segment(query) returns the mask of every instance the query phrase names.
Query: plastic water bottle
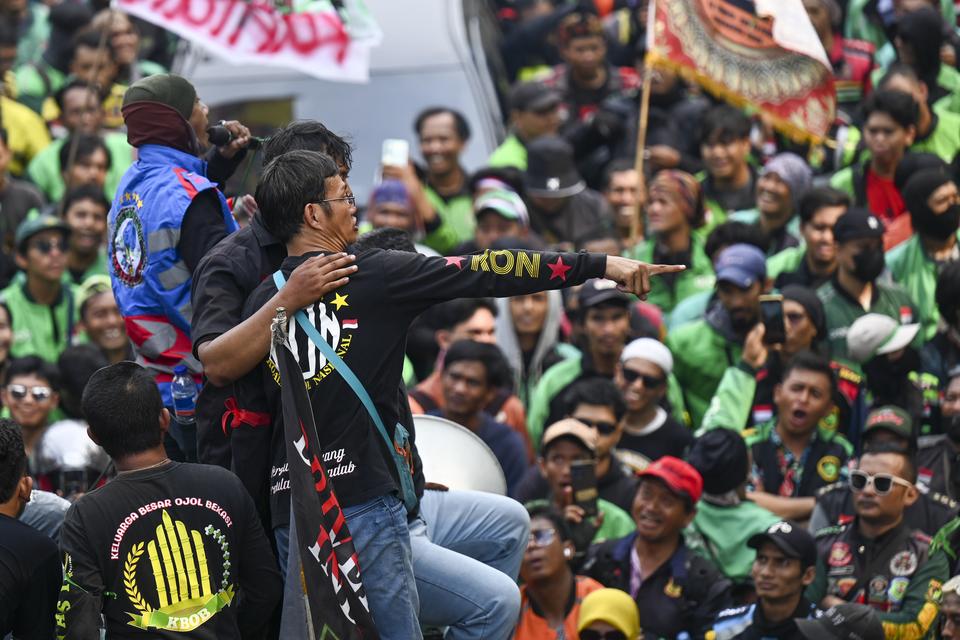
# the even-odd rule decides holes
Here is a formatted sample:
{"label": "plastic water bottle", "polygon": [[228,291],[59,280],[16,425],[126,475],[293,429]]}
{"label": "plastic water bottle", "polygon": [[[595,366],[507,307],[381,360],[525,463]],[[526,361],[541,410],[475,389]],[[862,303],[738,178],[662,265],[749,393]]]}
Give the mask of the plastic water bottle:
{"label": "plastic water bottle", "polygon": [[179,365],[174,368],[174,375],[171,385],[176,420],[182,425],[196,425],[195,413],[198,390],[193,378],[185,365]]}

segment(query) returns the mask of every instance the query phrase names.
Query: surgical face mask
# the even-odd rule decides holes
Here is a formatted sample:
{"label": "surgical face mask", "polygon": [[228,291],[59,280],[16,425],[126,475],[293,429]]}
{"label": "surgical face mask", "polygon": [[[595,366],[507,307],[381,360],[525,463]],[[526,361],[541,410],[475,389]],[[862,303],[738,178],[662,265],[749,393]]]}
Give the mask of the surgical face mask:
{"label": "surgical face mask", "polygon": [[878,278],[883,271],[885,264],[883,250],[863,249],[854,258],[854,268],[853,273],[861,282],[872,282]]}

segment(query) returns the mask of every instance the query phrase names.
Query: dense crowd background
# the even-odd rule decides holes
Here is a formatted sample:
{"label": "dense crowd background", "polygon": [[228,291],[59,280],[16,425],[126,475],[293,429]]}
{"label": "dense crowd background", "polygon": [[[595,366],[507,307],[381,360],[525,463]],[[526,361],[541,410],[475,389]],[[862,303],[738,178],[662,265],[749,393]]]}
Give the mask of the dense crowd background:
{"label": "dense crowd background", "polygon": [[[472,124],[453,108],[429,104],[409,118],[419,146],[416,163],[385,165],[358,217],[362,234],[351,254],[374,248],[413,251],[496,271],[522,251],[582,251],[686,268],[652,278],[648,295],[640,299],[600,277],[580,286],[502,298],[457,299],[427,308],[411,325],[402,369],[410,412],[447,417],[481,437],[503,468],[508,494],[529,512],[518,577],[521,596],[500,634],[520,640],[646,638],[959,637],[960,612],[960,178],[960,29],[951,0],[802,0],[833,67],[838,106],[829,144],[799,144],[780,135],[765,116],[725,105],[668,68],[644,69],[648,2],[623,0],[570,3],[557,0],[490,0],[502,29],[501,56],[512,85],[500,87],[509,133],[484,166],[462,166]],[[114,296],[121,257],[110,254],[108,214],[124,201],[117,185],[139,156],[121,112],[129,86],[171,68],[176,37],[99,3],[2,0],[0,26],[0,400],[5,418],[0,430],[0,632],[16,638],[51,637],[63,572],[56,547],[70,503],[115,477],[114,454],[88,437],[87,383],[100,368],[137,358],[145,336],[132,336]],[[234,404],[174,417],[198,431],[193,443],[166,438],[171,457],[213,463],[238,471],[267,530],[276,528],[276,508],[260,495],[229,455],[229,436],[257,420],[240,370],[200,349],[253,312],[219,306],[224,276],[204,263],[224,254],[198,241],[179,249],[193,279],[193,353],[206,368],[204,395],[221,388]],[[310,139],[335,162],[346,186],[351,148],[318,122],[285,125],[288,138]],[[210,180],[229,177],[253,150],[210,153]],[[226,193],[239,225],[256,225],[258,201],[250,194]],[[650,113],[637,173],[639,105],[644,74],[651,76]],[[582,499],[575,475],[586,465],[595,479],[597,500]],[[49,539],[46,545],[9,523],[16,518]]]}

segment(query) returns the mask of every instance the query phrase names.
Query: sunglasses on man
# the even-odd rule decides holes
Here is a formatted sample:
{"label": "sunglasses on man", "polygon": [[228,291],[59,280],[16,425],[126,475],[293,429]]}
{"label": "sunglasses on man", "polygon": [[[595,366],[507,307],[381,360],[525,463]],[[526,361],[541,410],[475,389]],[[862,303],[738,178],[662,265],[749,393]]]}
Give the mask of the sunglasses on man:
{"label": "sunglasses on man", "polygon": [[28,394],[32,396],[35,401],[40,402],[48,400],[52,395],[53,391],[51,387],[45,386],[35,386],[29,387],[19,384],[12,384],[7,387],[10,396],[15,400],[21,401],[26,398]]}
{"label": "sunglasses on man", "polygon": [[665,378],[646,375],[626,367],[623,367],[623,377],[628,384],[632,384],[639,379],[643,381],[644,387],[651,389],[658,388],[665,383]]}
{"label": "sunglasses on man", "polygon": [[608,436],[614,433],[618,424],[605,421],[596,421],[574,416],[574,419],[596,429],[600,435]]}
{"label": "sunglasses on man", "polygon": [[913,484],[901,478],[885,473],[871,474],[858,470],[850,471],[849,483],[852,490],[858,492],[864,491],[871,483],[877,495],[884,495],[889,494],[892,490],[894,485],[899,485],[908,488],[913,486]]}
{"label": "sunglasses on man", "polygon": [[36,240],[30,246],[42,255],[48,255],[56,249],[56,250],[63,254],[66,250],[66,242],[61,239],[56,240]]}

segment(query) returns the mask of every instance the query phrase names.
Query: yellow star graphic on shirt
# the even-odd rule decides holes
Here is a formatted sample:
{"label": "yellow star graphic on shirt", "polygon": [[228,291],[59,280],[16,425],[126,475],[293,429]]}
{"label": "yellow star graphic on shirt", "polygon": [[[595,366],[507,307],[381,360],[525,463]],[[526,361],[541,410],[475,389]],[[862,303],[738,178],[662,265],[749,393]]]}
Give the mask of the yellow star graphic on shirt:
{"label": "yellow star graphic on shirt", "polygon": [[333,305],[335,305],[338,311],[345,306],[349,306],[349,303],[347,301],[348,294],[345,295],[335,294],[335,298],[332,302]]}

